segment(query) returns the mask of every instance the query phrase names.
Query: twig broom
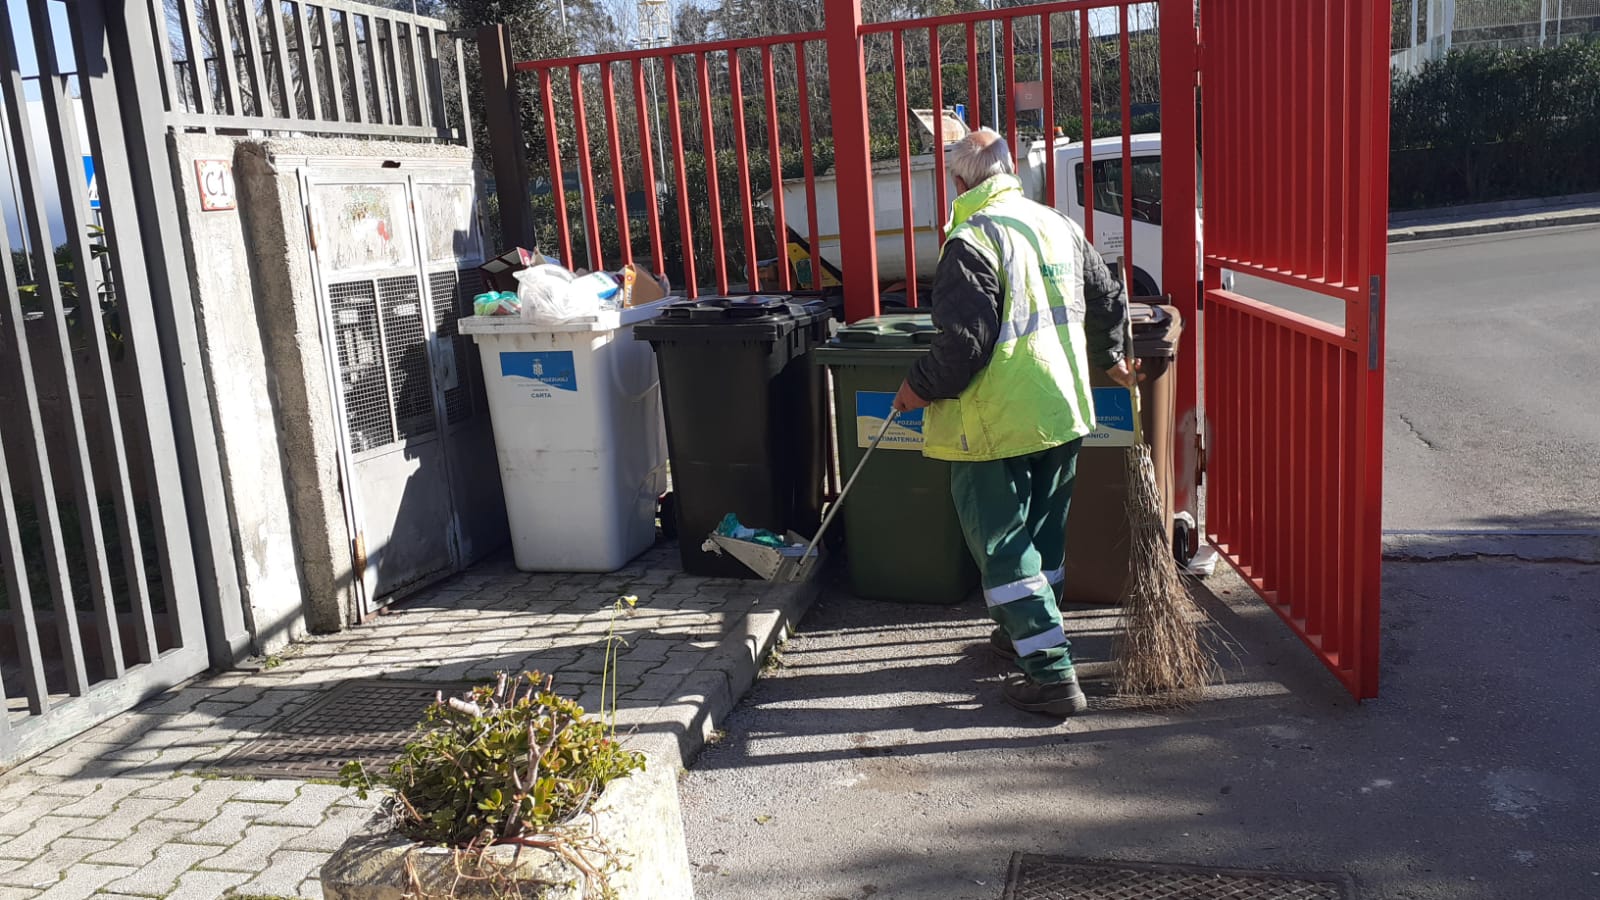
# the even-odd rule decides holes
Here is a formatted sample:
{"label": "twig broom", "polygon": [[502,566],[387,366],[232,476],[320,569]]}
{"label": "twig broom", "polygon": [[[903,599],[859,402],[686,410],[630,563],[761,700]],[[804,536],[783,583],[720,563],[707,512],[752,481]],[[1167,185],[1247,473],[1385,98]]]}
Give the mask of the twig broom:
{"label": "twig broom", "polygon": [[[1219,670],[1201,632],[1207,617],[1191,596],[1176,566],[1150,448],[1145,442],[1142,424],[1140,390],[1136,384],[1131,390],[1134,427],[1133,445],[1126,450],[1126,508],[1130,529],[1129,575],[1124,590],[1124,610],[1114,642],[1116,690],[1124,702],[1135,706],[1182,706],[1195,702]],[[1134,340],[1130,315],[1124,326],[1125,355],[1133,360]]]}

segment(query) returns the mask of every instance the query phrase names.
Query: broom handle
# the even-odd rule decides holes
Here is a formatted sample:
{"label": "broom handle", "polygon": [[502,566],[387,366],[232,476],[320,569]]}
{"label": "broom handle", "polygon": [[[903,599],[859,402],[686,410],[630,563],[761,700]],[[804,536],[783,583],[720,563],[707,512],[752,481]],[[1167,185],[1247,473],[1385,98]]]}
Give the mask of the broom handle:
{"label": "broom handle", "polygon": [[871,442],[830,508],[797,564],[797,568],[803,565],[812,554],[838,512],[851,488],[861,473],[869,459],[900,415],[900,410],[891,409],[890,414],[879,431]]}
{"label": "broom handle", "polygon": [[1131,297],[1127,294],[1124,280],[1125,258],[1118,256],[1114,274],[1119,284],[1123,286],[1125,300],[1123,329],[1124,349],[1124,357],[1134,377],[1134,386],[1128,389],[1131,395],[1134,441],[1135,447],[1144,443],[1141,408],[1141,397],[1138,380],[1137,359],[1134,347],[1134,335],[1131,318]]}

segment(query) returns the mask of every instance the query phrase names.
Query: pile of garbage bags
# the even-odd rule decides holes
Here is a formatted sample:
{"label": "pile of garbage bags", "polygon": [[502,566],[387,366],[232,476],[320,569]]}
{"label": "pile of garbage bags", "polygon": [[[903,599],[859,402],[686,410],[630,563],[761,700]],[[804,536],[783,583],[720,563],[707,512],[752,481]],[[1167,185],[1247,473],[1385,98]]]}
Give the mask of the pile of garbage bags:
{"label": "pile of garbage bags", "polygon": [[504,262],[509,256],[522,264],[511,267],[508,274],[515,280],[517,290],[491,290],[474,297],[474,315],[479,316],[519,316],[523,321],[538,324],[558,324],[657,301],[670,294],[670,285],[664,276],[657,277],[638,264],[631,264],[616,271],[571,271],[555,259],[519,249],[498,259],[499,274],[507,272]]}

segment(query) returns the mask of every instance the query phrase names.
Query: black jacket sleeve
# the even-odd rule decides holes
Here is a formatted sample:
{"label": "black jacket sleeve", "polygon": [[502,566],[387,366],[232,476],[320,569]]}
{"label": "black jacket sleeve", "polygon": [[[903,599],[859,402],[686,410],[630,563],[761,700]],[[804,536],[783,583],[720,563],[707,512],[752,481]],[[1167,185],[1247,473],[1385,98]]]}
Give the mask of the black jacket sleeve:
{"label": "black jacket sleeve", "polygon": [[960,395],[991,359],[996,342],[1003,299],[1002,288],[997,274],[987,261],[964,240],[954,240],[946,243],[936,271],[932,295],[933,321],[938,330],[933,340],[931,352],[914,365],[907,380],[918,396],[928,401],[952,399]]}
{"label": "black jacket sleeve", "polygon": [[1084,280],[1085,326],[1090,366],[1104,371],[1113,368],[1124,356],[1124,324],[1128,311],[1127,295],[1123,286],[1115,277],[1097,250],[1086,240],[1081,240],[1081,262]]}

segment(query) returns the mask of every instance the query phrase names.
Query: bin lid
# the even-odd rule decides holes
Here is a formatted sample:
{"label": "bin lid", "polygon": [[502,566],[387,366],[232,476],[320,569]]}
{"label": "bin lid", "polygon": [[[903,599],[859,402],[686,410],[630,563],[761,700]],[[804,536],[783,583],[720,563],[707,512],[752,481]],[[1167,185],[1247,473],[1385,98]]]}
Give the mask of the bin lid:
{"label": "bin lid", "polygon": [[657,318],[635,330],[635,339],[654,341],[691,340],[775,340],[787,336],[798,328],[810,326],[827,319],[830,314],[826,304],[818,300],[803,301],[791,295],[764,295],[703,297],[692,301],[678,301],[665,306]]}
{"label": "bin lid", "polygon": [[1129,304],[1130,318],[1136,337],[1148,332],[1165,332],[1174,317],[1167,307],[1135,301]]}
{"label": "bin lid", "polygon": [[613,331],[653,319],[674,302],[671,297],[662,300],[618,310],[608,310],[558,323],[533,323],[524,321],[518,316],[469,316],[458,319],[458,329],[461,334],[478,336],[491,335],[546,333],[573,333]]}
{"label": "bin lid", "polygon": [[1137,301],[1129,304],[1134,333],[1134,353],[1141,358],[1175,358],[1182,331],[1181,318],[1174,307],[1141,303]]}
{"label": "bin lid", "polygon": [[819,363],[830,366],[875,365],[905,366],[914,358],[927,352],[937,331],[928,312],[906,311],[861,320],[841,328],[833,340],[816,348]]}
{"label": "bin lid", "polygon": [[929,345],[937,331],[929,313],[908,312],[887,315],[861,320],[840,329],[832,344],[855,347],[859,346],[907,348]]}

